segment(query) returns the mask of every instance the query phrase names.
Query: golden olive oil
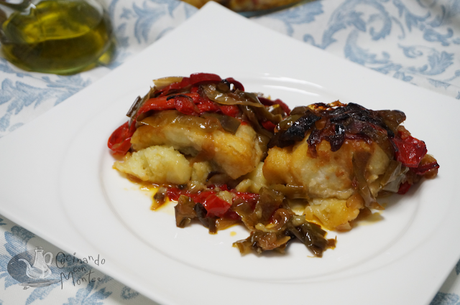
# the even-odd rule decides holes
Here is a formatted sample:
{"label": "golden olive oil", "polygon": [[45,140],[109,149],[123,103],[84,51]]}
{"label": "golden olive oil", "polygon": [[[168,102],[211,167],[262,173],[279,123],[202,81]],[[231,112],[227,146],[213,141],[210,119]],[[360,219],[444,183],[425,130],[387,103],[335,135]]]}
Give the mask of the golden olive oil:
{"label": "golden olive oil", "polygon": [[113,51],[112,29],[108,18],[102,9],[92,5],[85,1],[56,1],[51,0],[40,2],[35,6],[30,7],[27,12],[15,12],[2,24],[2,51],[5,58],[15,65],[25,70],[59,74],[73,74],[94,67],[99,59],[103,59],[105,63],[109,62]]}

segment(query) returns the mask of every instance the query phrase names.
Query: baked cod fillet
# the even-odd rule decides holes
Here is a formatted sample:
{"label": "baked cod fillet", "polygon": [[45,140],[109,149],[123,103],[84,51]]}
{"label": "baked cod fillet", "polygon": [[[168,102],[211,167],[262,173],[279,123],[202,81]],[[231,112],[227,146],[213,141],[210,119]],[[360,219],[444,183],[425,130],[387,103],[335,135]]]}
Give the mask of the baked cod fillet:
{"label": "baked cod fillet", "polygon": [[[264,149],[258,140],[257,134],[251,126],[246,124],[239,126],[234,133],[226,131],[215,122],[215,126],[209,126],[208,118],[189,116],[183,114],[175,110],[166,110],[152,115],[141,121],[139,126],[131,139],[131,142],[133,151],[140,151],[148,147],[160,145],[171,147],[184,154],[192,157],[196,157],[209,161],[210,165],[215,171],[219,171],[226,174],[232,179],[236,179],[254,170],[257,164],[261,161]],[[159,183],[176,183],[172,181],[151,181]],[[208,125],[208,128],[202,127]],[[193,162],[193,158],[189,161]]]}
{"label": "baked cod fillet", "polygon": [[331,230],[351,230],[350,221],[356,219],[362,209],[369,208],[381,208],[375,199],[388,192],[403,193],[413,184],[417,182],[423,177],[434,177],[439,166],[434,158],[428,155],[424,142],[415,139],[401,124],[405,119],[404,113],[397,111],[372,111],[356,104],[342,104],[338,102],[327,105],[319,104],[296,108],[291,112],[291,116],[278,126],[278,131],[270,144],[268,155],[264,162],[263,173],[268,185],[281,185],[297,188],[296,196],[304,199],[307,203],[304,213],[307,220],[316,222]]}

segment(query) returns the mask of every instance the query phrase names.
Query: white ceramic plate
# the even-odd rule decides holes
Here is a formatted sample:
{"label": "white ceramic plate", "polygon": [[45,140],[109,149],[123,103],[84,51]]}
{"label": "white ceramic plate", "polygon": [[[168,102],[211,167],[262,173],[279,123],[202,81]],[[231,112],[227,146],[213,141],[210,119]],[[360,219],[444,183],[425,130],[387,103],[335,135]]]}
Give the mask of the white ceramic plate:
{"label": "white ceramic plate", "polygon": [[[456,157],[460,144],[454,134],[456,117],[460,110],[458,101],[402,82],[339,59],[324,52],[261,27],[211,2],[180,27],[104,78],[10,135],[0,139],[0,213],[67,251],[83,257],[99,254],[107,262],[99,269],[162,304],[274,304],[295,302],[318,304],[428,304],[460,256],[460,244],[458,240],[460,207],[455,191],[459,186],[457,175],[460,170]],[[425,181],[406,195],[385,200],[387,208],[382,214],[383,220],[367,225],[362,225],[347,233],[337,234],[337,249],[326,251],[322,259],[315,258],[300,244],[290,245],[287,255],[241,256],[232,243],[247,236],[242,228],[233,227],[210,236],[206,229],[198,225],[183,229],[176,228],[172,212],[166,208],[156,212],[149,211],[150,199],[139,188],[121,177],[111,167],[113,161],[105,145],[109,134],[126,119],[124,115],[136,96],[146,94],[153,78],[175,75],[188,75],[195,72],[209,72],[240,80],[248,91],[262,92],[283,100],[292,106],[317,102],[352,101],[373,109],[401,109],[408,115],[406,126],[415,136],[425,140],[429,150],[441,165],[439,176],[435,180]]]}

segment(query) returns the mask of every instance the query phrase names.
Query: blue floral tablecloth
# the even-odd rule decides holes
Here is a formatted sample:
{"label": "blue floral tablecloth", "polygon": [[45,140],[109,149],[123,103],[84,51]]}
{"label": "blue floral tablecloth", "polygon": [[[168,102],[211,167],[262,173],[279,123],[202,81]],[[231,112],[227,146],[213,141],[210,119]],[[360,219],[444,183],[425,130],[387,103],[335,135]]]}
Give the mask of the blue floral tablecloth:
{"label": "blue floral tablecloth", "polygon": [[[252,21],[341,57],[405,82],[460,99],[460,0],[328,0],[307,3],[261,17],[251,17]],[[26,72],[18,69],[0,57],[0,137],[5,136],[96,81],[139,52],[174,29],[198,10],[177,0],[105,0],[105,5],[113,23],[117,40],[117,53],[114,61],[108,67],[101,67],[72,76],[60,76]],[[65,257],[68,265],[82,266],[81,261],[70,261],[78,253],[64,253],[49,243],[0,215],[0,305],[23,304],[156,304],[130,288],[97,271],[97,267],[105,258],[96,256],[85,258],[83,269],[75,273],[75,278],[42,286],[28,285],[21,281],[20,274],[15,273],[15,263],[22,259],[29,260],[38,254],[43,261]],[[430,305],[460,304],[460,265],[456,265]]]}

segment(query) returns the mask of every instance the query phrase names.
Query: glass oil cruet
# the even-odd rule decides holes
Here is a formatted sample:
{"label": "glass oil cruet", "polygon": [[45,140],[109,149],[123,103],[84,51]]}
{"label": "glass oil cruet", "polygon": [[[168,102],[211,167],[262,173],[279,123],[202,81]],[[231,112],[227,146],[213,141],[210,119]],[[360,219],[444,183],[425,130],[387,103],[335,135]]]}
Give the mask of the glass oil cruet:
{"label": "glass oil cruet", "polygon": [[9,61],[18,67],[28,71],[32,71],[65,75],[77,73],[94,67],[100,64],[108,64],[114,53],[114,41],[111,24],[107,14],[100,3],[95,0],[24,0],[20,3],[11,3],[12,0],[0,0],[0,38],[2,55]]}

